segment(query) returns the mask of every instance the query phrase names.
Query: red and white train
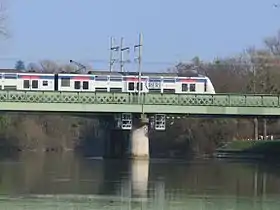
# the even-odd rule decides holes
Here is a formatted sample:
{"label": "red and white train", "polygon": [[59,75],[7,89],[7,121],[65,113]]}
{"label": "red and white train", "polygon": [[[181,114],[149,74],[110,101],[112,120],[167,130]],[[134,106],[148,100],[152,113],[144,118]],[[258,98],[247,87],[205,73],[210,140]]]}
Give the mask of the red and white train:
{"label": "red and white train", "polygon": [[[137,73],[121,73],[113,72],[88,74],[78,74],[72,73],[73,74],[62,73],[54,74],[48,73],[16,72],[0,72],[0,90],[19,90],[42,91],[46,91],[89,92],[138,92],[139,86],[139,79]],[[168,93],[185,94],[189,93],[198,94],[215,94],[215,90],[211,81],[208,77],[203,76],[191,77],[182,77],[175,75],[146,73],[141,76],[141,92],[146,93]]]}

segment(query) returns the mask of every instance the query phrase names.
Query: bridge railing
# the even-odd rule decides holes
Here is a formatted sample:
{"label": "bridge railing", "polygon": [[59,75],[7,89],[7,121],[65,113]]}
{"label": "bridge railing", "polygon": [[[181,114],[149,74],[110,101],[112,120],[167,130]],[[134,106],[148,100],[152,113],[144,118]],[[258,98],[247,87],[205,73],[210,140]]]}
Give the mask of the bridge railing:
{"label": "bridge railing", "polygon": [[161,104],[168,105],[191,106],[213,106],[236,107],[242,107],[240,106],[249,107],[279,107],[280,105],[279,100],[279,96],[271,95],[240,95],[218,94],[207,95],[197,94],[190,94],[186,95],[176,94],[171,94],[156,96],[152,94],[148,94],[143,98],[145,99],[144,104]]}
{"label": "bridge railing", "polygon": [[103,92],[89,93],[83,92],[79,93],[75,92],[61,92],[15,91],[2,91],[0,93],[0,102],[10,102],[33,103],[71,103],[94,104],[136,104],[155,105],[200,106],[246,107],[280,107],[280,99],[279,95],[271,95],[233,94],[161,94],[151,93],[145,94],[141,94],[139,98],[138,93],[111,93]]}

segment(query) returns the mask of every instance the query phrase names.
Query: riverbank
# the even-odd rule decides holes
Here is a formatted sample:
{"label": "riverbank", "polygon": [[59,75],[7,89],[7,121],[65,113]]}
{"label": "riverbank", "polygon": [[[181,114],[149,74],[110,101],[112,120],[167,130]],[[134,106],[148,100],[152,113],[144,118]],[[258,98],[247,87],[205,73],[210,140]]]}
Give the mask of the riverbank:
{"label": "riverbank", "polygon": [[238,141],[234,141],[227,143],[220,147],[216,149],[215,154],[214,152],[214,157],[219,158],[251,158],[256,159],[254,158],[260,159],[273,157],[276,158],[280,158],[280,140],[256,140],[258,141],[252,140],[247,141],[241,140],[236,140]]}

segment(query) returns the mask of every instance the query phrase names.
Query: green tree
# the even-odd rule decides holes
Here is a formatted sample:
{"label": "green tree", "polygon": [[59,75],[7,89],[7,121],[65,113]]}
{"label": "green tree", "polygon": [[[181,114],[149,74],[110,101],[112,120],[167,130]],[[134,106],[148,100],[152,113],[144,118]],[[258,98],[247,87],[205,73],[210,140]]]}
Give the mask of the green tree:
{"label": "green tree", "polygon": [[16,62],[15,67],[16,70],[25,70],[26,69],[25,66],[24,62],[21,60],[20,60]]}

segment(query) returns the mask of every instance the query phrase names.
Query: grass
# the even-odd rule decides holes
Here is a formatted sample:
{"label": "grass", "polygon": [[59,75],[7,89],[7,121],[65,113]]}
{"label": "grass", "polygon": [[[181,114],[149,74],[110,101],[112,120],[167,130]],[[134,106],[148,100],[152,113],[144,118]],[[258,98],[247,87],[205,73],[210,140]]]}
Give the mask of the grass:
{"label": "grass", "polygon": [[280,154],[280,140],[272,140],[274,141],[268,140],[256,140],[258,141],[250,140],[252,141],[236,140],[238,141],[233,141],[227,144],[222,147],[218,148],[217,151],[236,151],[252,153],[265,153],[269,154],[276,153]]}

